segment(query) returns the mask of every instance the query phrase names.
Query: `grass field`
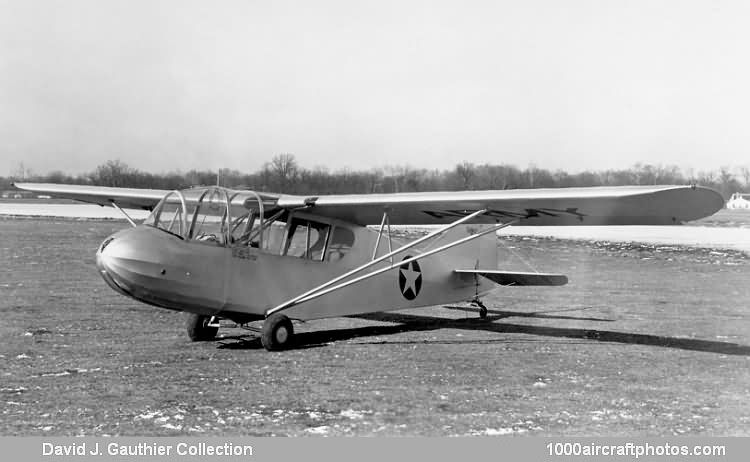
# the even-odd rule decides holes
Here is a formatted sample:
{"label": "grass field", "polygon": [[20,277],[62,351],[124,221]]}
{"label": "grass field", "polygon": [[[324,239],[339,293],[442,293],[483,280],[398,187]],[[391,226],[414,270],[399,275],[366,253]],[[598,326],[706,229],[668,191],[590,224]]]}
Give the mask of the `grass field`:
{"label": "grass field", "polygon": [[588,243],[532,238],[505,238],[499,242],[504,268],[560,271],[569,275],[571,283],[563,288],[503,288],[485,299],[491,315],[482,321],[468,305],[433,307],[372,316],[315,321],[298,326],[300,349],[269,354],[252,333],[228,326],[220,332],[225,337],[215,342],[190,343],[185,335],[183,315],[142,305],[110,290],[96,273],[93,254],[101,240],[124,225],[120,222],[30,219],[0,219],[0,365],[0,435],[563,435],[750,435],[750,261],[746,254],[731,251],[628,244]]}

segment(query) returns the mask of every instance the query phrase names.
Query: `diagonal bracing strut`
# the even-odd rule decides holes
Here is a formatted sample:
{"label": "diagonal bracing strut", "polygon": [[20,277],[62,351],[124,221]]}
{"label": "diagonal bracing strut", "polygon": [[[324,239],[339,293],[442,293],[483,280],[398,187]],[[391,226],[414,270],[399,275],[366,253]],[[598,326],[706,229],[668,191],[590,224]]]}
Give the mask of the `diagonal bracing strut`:
{"label": "diagonal bracing strut", "polygon": [[486,213],[487,209],[483,209],[462,218],[434,232],[401,247],[329,281],[277,306],[266,311],[266,317],[304,302],[308,301],[358,282],[375,276],[409,263],[432,255],[498,230],[518,222],[519,220],[498,224],[488,229],[452,242],[427,252],[390,265],[331,287],[336,283],[367,268],[423,242],[475,217]]}
{"label": "diagonal bracing strut", "polygon": [[[380,257],[374,259],[364,264],[302,294],[279,305],[266,311],[265,316],[267,317],[274,313],[298,304],[300,300],[336,283],[350,276],[366,269],[398,253],[406,250],[417,245],[454,227],[478,216],[486,212],[486,209],[482,209],[447,225],[444,227],[405,245]],[[384,223],[386,217],[384,215]]]}

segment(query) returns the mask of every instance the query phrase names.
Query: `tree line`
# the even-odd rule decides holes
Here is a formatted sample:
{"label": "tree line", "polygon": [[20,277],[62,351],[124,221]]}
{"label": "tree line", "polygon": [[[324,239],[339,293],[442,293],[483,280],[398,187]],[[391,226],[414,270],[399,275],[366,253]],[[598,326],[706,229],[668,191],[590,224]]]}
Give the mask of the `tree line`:
{"label": "tree line", "polygon": [[651,165],[638,163],[630,168],[571,173],[561,170],[550,170],[530,165],[524,169],[510,164],[476,164],[464,161],[447,170],[416,168],[406,166],[378,168],[366,170],[341,169],[332,171],[321,167],[311,169],[302,167],[292,154],[280,154],[275,156],[255,172],[247,173],[232,169],[175,171],[164,173],[149,173],[131,167],[119,160],[108,160],[89,173],[72,175],[57,171],[46,174],[35,174],[21,164],[17,172],[8,177],[0,177],[0,189],[9,189],[14,181],[24,181],[158,189],[181,189],[193,186],[218,184],[225,187],[298,194],[372,193],[415,192],[424,191],[507,189],[672,184],[695,184],[711,187],[719,191],[727,198],[734,192],[750,190],[750,167],[731,168],[722,167],[715,171],[684,171],[676,166]]}

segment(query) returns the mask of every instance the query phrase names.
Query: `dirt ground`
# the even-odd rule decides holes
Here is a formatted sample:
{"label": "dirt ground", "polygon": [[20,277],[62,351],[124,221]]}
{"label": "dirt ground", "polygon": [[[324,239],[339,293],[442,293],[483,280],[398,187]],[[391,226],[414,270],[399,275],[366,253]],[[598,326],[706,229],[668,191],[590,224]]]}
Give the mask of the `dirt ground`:
{"label": "dirt ground", "polygon": [[104,237],[126,225],[122,222],[0,218],[0,435],[504,435],[750,435],[750,258],[741,252],[643,245],[576,242],[533,238],[499,239],[503,268],[563,272],[571,278],[568,286],[553,288],[502,288],[484,299],[491,312],[487,320],[479,320],[475,309],[467,305],[441,306],[355,318],[342,318],[297,325],[300,348],[275,354],[265,351],[253,333],[227,325],[216,342],[191,343],[186,337],[183,314],[152,308],[114,293],[96,274],[93,253]]}

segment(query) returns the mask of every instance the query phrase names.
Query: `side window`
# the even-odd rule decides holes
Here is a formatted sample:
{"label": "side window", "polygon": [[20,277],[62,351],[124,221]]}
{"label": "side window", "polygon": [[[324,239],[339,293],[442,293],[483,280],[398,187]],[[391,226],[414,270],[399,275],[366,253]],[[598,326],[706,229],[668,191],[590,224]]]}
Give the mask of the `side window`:
{"label": "side window", "polygon": [[[285,223],[276,221],[266,228],[264,232],[264,236],[263,249],[274,254],[283,254],[283,250],[282,246],[284,242]],[[257,246],[257,240],[251,243],[251,247],[254,242]]]}
{"label": "side window", "polygon": [[346,255],[352,247],[354,243],[354,234],[350,229],[337,226],[334,227],[332,235],[329,241],[327,256],[327,260],[331,262],[338,261]]}
{"label": "side window", "polygon": [[306,222],[303,222],[299,220],[293,220],[289,232],[289,237],[287,242],[285,255],[289,256],[298,257],[305,257],[306,249],[307,249],[308,235],[309,228]]}
{"label": "side window", "polygon": [[295,219],[290,226],[285,255],[290,256],[310,259],[316,261],[321,261],[330,229],[330,226],[324,224]]}
{"label": "side window", "polygon": [[325,248],[330,235],[331,226],[324,224],[310,222],[311,231],[314,229],[315,238],[312,239],[313,233],[311,232],[311,236],[308,254],[309,254],[309,258],[315,261],[322,261],[323,259]]}

